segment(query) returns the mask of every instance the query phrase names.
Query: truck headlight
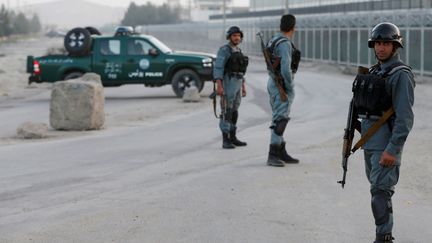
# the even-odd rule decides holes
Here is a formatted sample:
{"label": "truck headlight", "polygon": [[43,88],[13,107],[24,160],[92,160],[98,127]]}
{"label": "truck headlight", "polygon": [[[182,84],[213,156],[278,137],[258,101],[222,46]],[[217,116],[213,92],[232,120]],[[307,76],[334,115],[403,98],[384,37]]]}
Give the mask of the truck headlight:
{"label": "truck headlight", "polygon": [[214,61],[210,58],[205,58],[207,59],[202,59],[203,66],[206,67],[212,67],[212,62]]}

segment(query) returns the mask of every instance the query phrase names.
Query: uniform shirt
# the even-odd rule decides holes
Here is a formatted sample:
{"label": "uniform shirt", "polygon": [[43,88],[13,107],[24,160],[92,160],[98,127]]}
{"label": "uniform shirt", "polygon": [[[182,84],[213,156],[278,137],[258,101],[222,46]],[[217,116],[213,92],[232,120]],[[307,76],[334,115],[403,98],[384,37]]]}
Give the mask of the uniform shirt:
{"label": "uniform shirt", "polygon": [[[291,40],[287,37],[288,41],[283,41],[281,42],[275,47],[274,52],[275,55],[281,58],[281,65],[280,63],[281,68],[280,72],[284,80],[288,96],[295,93],[294,92],[294,86],[292,74],[291,65],[292,54],[293,50],[291,44]],[[276,40],[278,38],[283,36],[282,33],[277,33],[272,37],[272,41]],[[272,85],[276,89],[277,89],[276,84],[275,86],[274,81]]]}
{"label": "uniform shirt", "polygon": [[219,79],[223,80],[224,78],[225,70],[225,66],[228,60],[231,55],[231,52],[239,52],[240,48],[237,46],[233,47],[229,43],[219,48],[213,70],[213,79],[215,80]]}
{"label": "uniform shirt", "polygon": [[[414,102],[414,92],[415,82],[412,72],[403,69],[397,71],[388,77],[386,81],[386,91],[391,94],[393,107],[395,111],[395,116],[390,121],[390,125],[386,123],[369,139],[363,147],[364,149],[377,150],[384,150],[393,155],[397,155],[401,153],[405,142],[409,133],[413,126],[414,116],[412,109]],[[399,56],[397,54],[385,63],[380,65],[381,73],[395,63],[399,61]],[[362,119],[362,135],[366,132],[368,128],[372,126],[376,119]]]}

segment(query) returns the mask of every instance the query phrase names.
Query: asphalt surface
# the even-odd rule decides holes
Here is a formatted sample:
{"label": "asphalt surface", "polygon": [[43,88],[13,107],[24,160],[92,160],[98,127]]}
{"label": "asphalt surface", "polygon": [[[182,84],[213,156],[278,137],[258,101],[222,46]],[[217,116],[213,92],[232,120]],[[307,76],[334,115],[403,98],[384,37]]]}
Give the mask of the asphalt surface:
{"label": "asphalt surface", "polygon": [[[247,147],[225,150],[221,149],[221,136],[207,95],[211,92],[210,83],[206,86],[200,103],[183,103],[175,97],[170,87],[148,88],[133,86],[105,89],[107,122],[105,129],[98,131],[64,133],[51,130],[49,139],[35,140],[20,140],[14,137],[16,126],[25,121],[49,122],[49,89],[24,98],[3,100],[0,105],[0,242],[248,242],[372,242],[374,238],[374,222],[371,211],[368,183],[364,174],[362,150],[350,157],[346,188],[342,189],[336,181],[341,179],[342,171],[340,166],[342,138],[353,76],[340,74],[331,66],[314,67],[310,62],[302,65],[296,78],[296,96],[285,136],[289,153],[300,159],[300,164],[277,168],[266,166],[269,139],[270,110],[266,88],[266,76],[263,66],[254,60],[247,74],[248,94],[241,102],[238,137],[248,143]],[[432,167],[429,156],[431,127],[430,84],[419,84],[416,91],[416,124],[404,152],[400,180],[393,198],[395,215],[394,234],[397,242],[412,243],[432,242],[432,232],[428,229],[432,218]]]}

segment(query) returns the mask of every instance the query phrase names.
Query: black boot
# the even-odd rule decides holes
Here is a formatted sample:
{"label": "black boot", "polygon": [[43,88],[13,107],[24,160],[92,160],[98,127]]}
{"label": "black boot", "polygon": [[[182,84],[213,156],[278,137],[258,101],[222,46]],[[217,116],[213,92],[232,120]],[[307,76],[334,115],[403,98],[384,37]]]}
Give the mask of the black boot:
{"label": "black boot", "polygon": [[236,134],[236,129],[234,129],[234,130],[230,132],[230,139],[233,145],[234,144],[236,146],[245,146],[248,144],[245,142],[241,141],[237,139]]}
{"label": "black boot", "polygon": [[282,167],[285,166],[284,161],[283,162],[280,158],[281,151],[280,146],[282,145],[272,145],[271,143],[268,156],[267,165],[272,166]]}
{"label": "black boot", "polygon": [[281,147],[281,154],[280,159],[286,163],[290,163],[294,164],[295,163],[299,163],[299,160],[290,156],[287,152],[285,148],[286,143],[284,142],[282,142]]}
{"label": "black boot", "polygon": [[377,232],[376,237],[376,238],[374,242],[375,243],[393,243],[394,238],[393,238],[391,233],[383,234],[378,234]]}
{"label": "black boot", "polygon": [[227,133],[223,133],[223,142],[222,147],[225,149],[232,149],[236,147],[232,144],[232,143],[229,137],[229,134]]}

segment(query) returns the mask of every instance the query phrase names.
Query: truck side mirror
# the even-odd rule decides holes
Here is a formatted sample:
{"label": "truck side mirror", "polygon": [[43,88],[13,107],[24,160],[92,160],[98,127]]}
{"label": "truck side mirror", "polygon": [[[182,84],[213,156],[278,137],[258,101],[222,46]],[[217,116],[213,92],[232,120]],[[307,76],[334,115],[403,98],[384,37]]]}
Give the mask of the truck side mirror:
{"label": "truck side mirror", "polygon": [[157,50],[154,48],[150,48],[149,51],[149,55],[154,56],[154,57],[158,55],[159,54]]}

